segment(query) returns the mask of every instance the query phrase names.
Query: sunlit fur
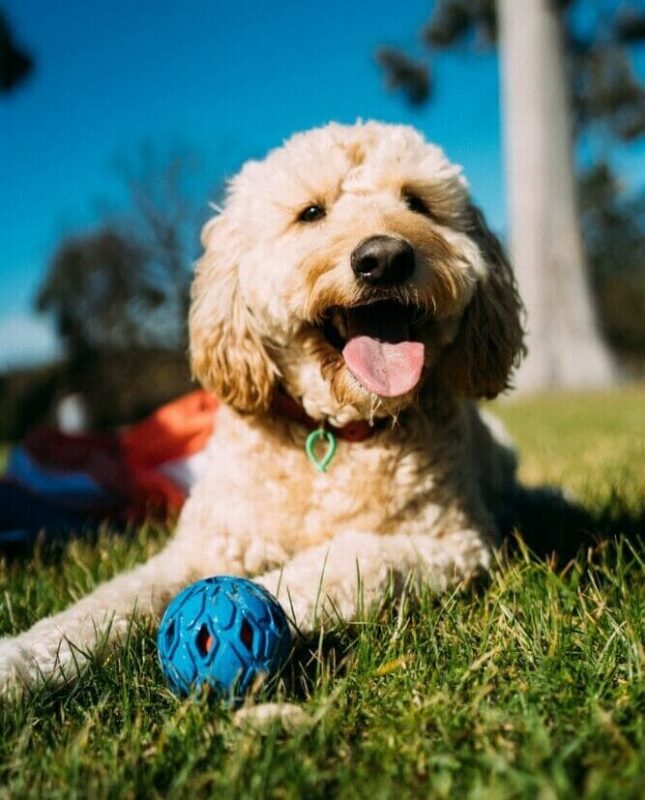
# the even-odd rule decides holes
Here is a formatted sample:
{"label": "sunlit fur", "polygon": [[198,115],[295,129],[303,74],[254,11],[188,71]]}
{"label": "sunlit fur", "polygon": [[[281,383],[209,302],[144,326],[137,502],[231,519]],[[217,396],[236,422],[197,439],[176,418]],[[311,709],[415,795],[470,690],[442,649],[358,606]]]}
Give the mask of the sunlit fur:
{"label": "sunlit fur", "polygon": [[[514,485],[515,458],[502,430],[479,413],[471,399],[493,396],[507,387],[522,352],[521,308],[511,272],[501,248],[470,199],[459,169],[411,128],[370,123],[345,127],[334,125],[296,136],[261,162],[249,162],[233,180],[223,209],[203,229],[204,254],[197,265],[190,322],[192,364],[195,375],[227,404],[218,411],[206,467],[184,506],[175,535],[165,550],[145,564],[104,585],[66,611],[42,621],[20,637],[0,641],[0,692],[20,681],[33,685],[41,676],[71,675],[100,637],[126,636],[133,611],[160,613],[171,595],[190,581],[213,574],[250,575],[279,596],[298,627],[305,630],[336,615],[351,620],[380,599],[388,586],[398,589],[407,581],[422,581],[438,592],[489,567],[498,532],[495,519]],[[329,307],[361,303],[367,296],[351,270],[350,254],[360,241],[381,233],[404,238],[416,252],[416,268],[409,281],[394,291],[400,300],[416,307],[427,359],[419,387],[405,396],[385,400],[370,394],[349,373],[339,352],[327,342],[317,325]],[[357,443],[341,442],[327,473],[317,472],[305,456],[306,427],[271,411],[271,400],[278,386],[298,401],[313,419],[339,425],[358,419],[378,421],[373,438]],[[297,218],[313,203],[324,207],[327,215],[309,224]],[[409,209],[404,197],[411,191],[424,201],[428,215]]]}

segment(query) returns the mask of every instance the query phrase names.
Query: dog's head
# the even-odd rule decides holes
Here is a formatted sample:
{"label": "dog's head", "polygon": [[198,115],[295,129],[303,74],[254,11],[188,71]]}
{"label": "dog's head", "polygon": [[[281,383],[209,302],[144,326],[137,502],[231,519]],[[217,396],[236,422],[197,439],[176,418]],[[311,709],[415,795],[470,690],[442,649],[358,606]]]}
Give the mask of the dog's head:
{"label": "dog's head", "polygon": [[459,169],[448,162],[441,150],[407,127],[369,123],[350,126],[331,125],[296,136],[262,162],[248,162],[231,183],[224,210],[204,226],[203,236],[205,251],[197,266],[190,319],[191,354],[194,373],[205,385],[242,412],[266,410],[278,383],[316,419],[328,418],[334,423],[397,413],[417,400],[422,385],[438,386],[466,397],[491,397],[505,389],[522,352],[521,306],[509,265],[479,211],[472,204]]}

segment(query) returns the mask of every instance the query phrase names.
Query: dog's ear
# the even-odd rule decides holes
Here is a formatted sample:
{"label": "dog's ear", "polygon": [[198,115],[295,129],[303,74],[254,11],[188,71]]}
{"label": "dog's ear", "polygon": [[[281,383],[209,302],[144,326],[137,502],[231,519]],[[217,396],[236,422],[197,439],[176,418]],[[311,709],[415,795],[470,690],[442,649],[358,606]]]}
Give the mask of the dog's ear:
{"label": "dog's ear", "polygon": [[193,375],[208,389],[212,391],[226,403],[245,413],[265,411],[270,402],[277,373],[277,369],[266,351],[249,310],[241,297],[239,282],[238,267],[244,248],[241,234],[229,221],[225,211],[206,224],[202,232],[202,241],[205,251],[197,263],[192,289],[192,301],[189,319],[190,350]]}
{"label": "dog's ear", "polygon": [[445,351],[439,365],[442,383],[461,395],[474,398],[483,397],[492,398],[511,385],[512,374],[524,354],[522,317],[524,312],[512,270],[499,241],[488,227],[480,210],[471,204],[467,213],[467,232],[479,248],[488,266],[487,275],[479,279],[473,296],[463,315],[456,338]]}

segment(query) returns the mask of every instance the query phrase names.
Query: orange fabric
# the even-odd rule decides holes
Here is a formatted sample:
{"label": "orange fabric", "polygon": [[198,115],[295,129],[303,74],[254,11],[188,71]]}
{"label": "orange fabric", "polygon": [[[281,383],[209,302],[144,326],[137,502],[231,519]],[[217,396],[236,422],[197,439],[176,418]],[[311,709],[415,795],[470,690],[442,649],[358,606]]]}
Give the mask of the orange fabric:
{"label": "orange fabric", "polygon": [[164,463],[195,454],[204,448],[214,429],[215,414],[220,401],[201,389],[181,397],[161,407],[145,419],[120,433],[119,438],[127,465],[130,502],[125,512],[125,518],[139,520],[149,515],[177,514],[186,500],[182,490],[156,469]]}
{"label": "orange fabric", "polygon": [[201,389],[181,397],[161,407],[144,420],[123,431],[119,436],[126,460],[133,469],[152,468],[166,462],[192,455],[204,448],[213,431],[215,413],[219,405],[219,400]]}

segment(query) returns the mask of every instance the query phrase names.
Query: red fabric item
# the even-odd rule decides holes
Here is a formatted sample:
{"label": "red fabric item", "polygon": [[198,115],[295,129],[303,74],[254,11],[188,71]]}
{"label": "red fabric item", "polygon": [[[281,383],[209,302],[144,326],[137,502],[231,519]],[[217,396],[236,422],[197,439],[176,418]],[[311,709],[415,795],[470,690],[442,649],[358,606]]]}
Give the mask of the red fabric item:
{"label": "red fabric item", "polygon": [[46,468],[63,472],[83,472],[90,476],[96,483],[122,499],[128,497],[128,470],[124,460],[121,445],[117,436],[113,433],[101,434],[66,434],[56,429],[37,427],[27,433],[24,442],[25,449],[34,460]]}
{"label": "red fabric item", "polygon": [[158,516],[177,513],[185,501],[184,492],[158,471],[158,467],[167,462],[193,455],[204,448],[214,428],[214,417],[220,401],[202,390],[198,390],[162,406],[145,419],[118,433],[98,434],[66,434],[55,429],[37,428],[29,432],[25,440],[25,448],[38,463],[51,469],[86,473],[99,485],[113,492],[119,500],[115,512],[119,518],[137,521],[151,514]]}

